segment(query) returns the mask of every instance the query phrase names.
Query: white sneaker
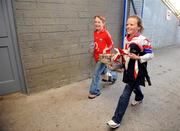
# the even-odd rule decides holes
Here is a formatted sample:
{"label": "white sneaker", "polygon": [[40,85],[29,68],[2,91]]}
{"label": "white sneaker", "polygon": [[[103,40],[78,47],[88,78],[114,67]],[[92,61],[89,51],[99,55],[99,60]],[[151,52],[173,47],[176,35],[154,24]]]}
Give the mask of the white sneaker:
{"label": "white sneaker", "polygon": [[109,120],[107,123],[107,125],[114,129],[114,128],[118,128],[120,125],[121,124],[116,123],[112,120]]}
{"label": "white sneaker", "polygon": [[142,100],[140,101],[133,100],[131,103],[132,106],[138,105],[142,103]]}

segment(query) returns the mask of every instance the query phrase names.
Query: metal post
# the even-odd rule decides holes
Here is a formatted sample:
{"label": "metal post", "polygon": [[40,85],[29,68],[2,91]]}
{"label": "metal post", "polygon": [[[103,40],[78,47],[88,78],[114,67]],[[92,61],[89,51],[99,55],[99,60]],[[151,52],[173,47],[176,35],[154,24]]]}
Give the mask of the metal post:
{"label": "metal post", "polygon": [[126,33],[126,27],[127,13],[127,0],[124,0],[123,7],[123,20],[122,33],[122,44],[121,45],[123,49],[124,47],[124,40]]}
{"label": "metal post", "polygon": [[142,5],[141,14],[141,18],[143,18],[144,7],[145,1],[146,0],[142,0]]}

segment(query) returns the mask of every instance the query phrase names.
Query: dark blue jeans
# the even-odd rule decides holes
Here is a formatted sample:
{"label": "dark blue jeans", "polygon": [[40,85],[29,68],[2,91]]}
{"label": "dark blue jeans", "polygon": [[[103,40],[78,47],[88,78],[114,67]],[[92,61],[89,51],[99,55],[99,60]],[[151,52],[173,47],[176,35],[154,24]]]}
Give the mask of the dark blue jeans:
{"label": "dark blue jeans", "polygon": [[127,83],[124,89],[122,94],[119,99],[118,104],[115,111],[114,116],[112,118],[113,121],[117,123],[120,123],[124,115],[126,110],[129,103],[130,97],[132,93],[132,90],[135,94],[135,100],[138,101],[143,100],[144,96],[142,93],[142,92],[139,85],[138,85],[134,87],[132,87],[128,84]]}

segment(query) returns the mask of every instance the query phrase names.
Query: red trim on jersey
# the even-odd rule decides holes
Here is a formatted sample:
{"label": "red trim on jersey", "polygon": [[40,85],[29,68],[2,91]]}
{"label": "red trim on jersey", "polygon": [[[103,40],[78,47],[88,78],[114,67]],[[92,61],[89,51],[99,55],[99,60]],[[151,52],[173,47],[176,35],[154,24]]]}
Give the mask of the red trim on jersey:
{"label": "red trim on jersey", "polygon": [[139,32],[135,33],[133,36],[127,35],[126,37],[127,41],[131,41],[134,37],[136,37],[140,36],[140,33]]}
{"label": "red trim on jersey", "polygon": [[150,45],[143,45],[143,48],[152,48],[152,46]]}

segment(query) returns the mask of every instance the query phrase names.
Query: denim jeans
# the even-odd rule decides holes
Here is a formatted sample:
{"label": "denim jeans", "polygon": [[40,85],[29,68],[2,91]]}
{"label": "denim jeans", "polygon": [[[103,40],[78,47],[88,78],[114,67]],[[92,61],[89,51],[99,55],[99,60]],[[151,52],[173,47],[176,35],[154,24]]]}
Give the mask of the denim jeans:
{"label": "denim jeans", "polygon": [[117,80],[118,76],[118,73],[115,71],[111,71],[110,69],[110,72],[112,76],[112,80]]}
{"label": "denim jeans", "polygon": [[130,85],[126,84],[126,85],[124,89],[122,94],[119,99],[118,104],[115,111],[114,116],[112,118],[113,121],[117,123],[120,123],[124,115],[126,110],[129,103],[130,97],[132,93],[132,90],[135,94],[135,100],[138,101],[143,100],[144,96],[141,91],[140,86],[138,85],[134,87],[130,87]]}
{"label": "denim jeans", "polygon": [[101,74],[104,74],[106,69],[106,65],[102,63],[101,63],[99,60],[96,64],[94,73],[93,74],[92,81],[90,87],[89,93],[97,95],[100,94],[100,82]]}

